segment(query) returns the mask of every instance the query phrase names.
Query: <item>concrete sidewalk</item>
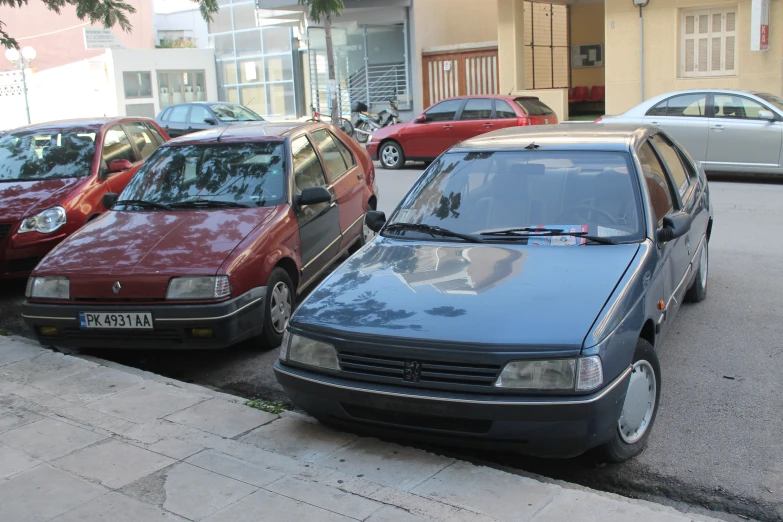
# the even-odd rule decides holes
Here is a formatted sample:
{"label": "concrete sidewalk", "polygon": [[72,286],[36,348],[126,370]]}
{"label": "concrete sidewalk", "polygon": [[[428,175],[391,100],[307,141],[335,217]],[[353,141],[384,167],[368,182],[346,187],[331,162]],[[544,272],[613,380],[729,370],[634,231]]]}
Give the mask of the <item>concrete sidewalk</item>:
{"label": "concrete sidewalk", "polygon": [[432,520],[443,521],[665,521],[716,520],[697,515],[687,515],[667,507],[577,488],[571,489],[389,443],[328,429],[306,416],[286,412],[278,416],[245,406],[243,399],[90,358],[73,357],[45,350],[27,340],[0,337],[0,517],[4,521],[208,521],[240,522],[265,520],[403,522]]}

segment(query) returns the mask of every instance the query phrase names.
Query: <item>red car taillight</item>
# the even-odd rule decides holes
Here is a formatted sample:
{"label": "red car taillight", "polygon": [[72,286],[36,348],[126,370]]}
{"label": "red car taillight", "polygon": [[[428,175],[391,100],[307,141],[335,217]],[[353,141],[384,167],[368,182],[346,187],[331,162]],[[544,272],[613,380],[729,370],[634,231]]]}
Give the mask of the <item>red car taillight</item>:
{"label": "red car taillight", "polygon": [[602,117],[597,118],[595,121],[594,119],[594,123],[598,123],[602,121]]}
{"label": "red car taillight", "polygon": [[524,117],[518,117],[517,121],[517,125],[520,126],[528,126],[531,124],[528,118]]}

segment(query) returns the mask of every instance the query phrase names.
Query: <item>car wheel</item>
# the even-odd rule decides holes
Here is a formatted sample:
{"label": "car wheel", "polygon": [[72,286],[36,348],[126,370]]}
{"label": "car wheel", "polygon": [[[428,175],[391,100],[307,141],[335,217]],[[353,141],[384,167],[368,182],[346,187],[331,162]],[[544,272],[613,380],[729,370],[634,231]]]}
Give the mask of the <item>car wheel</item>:
{"label": "car wheel", "polygon": [[379,158],[382,167],[389,169],[399,169],[404,165],[405,161],[404,153],[400,144],[394,141],[391,141],[384,143],[379,152]]}
{"label": "car wheel", "polygon": [[632,370],[623,406],[613,438],[609,442],[598,448],[599,455],[603,460],[617,463],[625,461],[641,453],[646,445],[654,424],[658,409],[661,389],[661,378],[659,361],[652,345],[647,341],[640,338],[637,342],[632,365]]}
{"label": "car wheel", "polygon": [[287,271],[277,266],[271,273],[268,281],[265,301],[264,320],[260,342],[264,348],[274,348],[280,345],[294,306],[295,293],[291,279]]}
{"label": "car wheel", "polygon": [[708,270],[709,257],[708,250],[708,242],[705,242],[700,255],[699,268],[694,281],[692,285],[687,292],[685,296],[685,300],[692,302],[699,302],[704,300],[707,296]]}

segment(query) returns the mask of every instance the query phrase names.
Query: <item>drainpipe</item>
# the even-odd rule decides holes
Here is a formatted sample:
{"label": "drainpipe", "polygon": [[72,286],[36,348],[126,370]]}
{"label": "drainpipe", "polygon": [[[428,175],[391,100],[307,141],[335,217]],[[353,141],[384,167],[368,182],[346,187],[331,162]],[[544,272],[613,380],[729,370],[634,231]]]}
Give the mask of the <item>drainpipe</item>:
{"label": "drainpipe", "polygon": [[643,28],[643,7],[647,6],[650,0],[633,0],[634,5],[639,6],[639,25],[640,43],[639,47],[640,53],[640,102],[645,102],[644,87],[644,51]]}

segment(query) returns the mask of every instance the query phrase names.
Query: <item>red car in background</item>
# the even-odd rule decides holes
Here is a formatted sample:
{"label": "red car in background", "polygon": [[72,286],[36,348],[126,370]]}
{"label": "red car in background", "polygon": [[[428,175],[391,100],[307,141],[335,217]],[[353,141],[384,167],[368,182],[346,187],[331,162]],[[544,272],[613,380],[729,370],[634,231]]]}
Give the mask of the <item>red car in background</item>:
{"label": "red car in background", "polygon": [[365,150],[341,131],[321,123],[258,123],[240,124],[189,134],[166,143],[146,162],[120,195],[106,194],[106,203],[111,209],[54,249],[37,267],[30,278],[21,314],[43,345],[91,348],[222,348],[255,337],[263,347],[279,346],[299,292],[315,281],[341,256],[366,242],[374,235],[364,222],[367,210],[377,208],[374,165]]}
{"label": "red car in background", "polygon": [[150,118],[101,118],[93,119],[60,121],[17,128],[0,135],[0,279],[25,277],[51,249],[86,223],[106,210],[102,204],[104,193],[122,191],[143,161],[168,139],[167,134]]}
{"label": "red car in background", "polygon": [[452,146],[475,136],[495,130],[509,127],[558,123],[557,117],[552,109],[535,97],[492,95],[475,95],[451,98],[436,103],[412,121],[382,128],[374,132],[368,140],[367,149],[373,159],[379,161],[384,168],[395,169],[401,168],[407,160],[431,161]]}

